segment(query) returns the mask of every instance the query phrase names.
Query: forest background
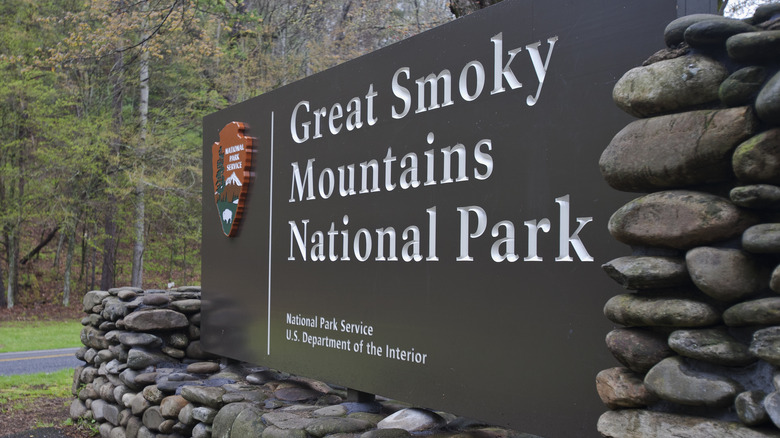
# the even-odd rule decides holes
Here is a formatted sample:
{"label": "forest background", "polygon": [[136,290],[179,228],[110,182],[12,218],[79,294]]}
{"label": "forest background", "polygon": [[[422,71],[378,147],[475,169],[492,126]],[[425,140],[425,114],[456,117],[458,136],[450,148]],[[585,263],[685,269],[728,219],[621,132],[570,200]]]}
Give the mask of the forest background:
{"label": "forest background", "polygon": [[[85,291],[124,285],[151,288],[200,283],[201,189],[201,117],[413,35],[501,0],[3,0],[0,4],[0,249],[0,307],[77,304]],[[746,17],[762,0],[720,1],[721,13]]]}

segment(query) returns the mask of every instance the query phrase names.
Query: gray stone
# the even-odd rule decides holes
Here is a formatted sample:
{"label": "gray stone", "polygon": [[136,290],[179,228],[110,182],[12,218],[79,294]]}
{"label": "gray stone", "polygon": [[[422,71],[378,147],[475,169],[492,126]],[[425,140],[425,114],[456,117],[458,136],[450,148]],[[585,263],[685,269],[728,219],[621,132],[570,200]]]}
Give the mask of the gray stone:
{"label": "gray stone", "polygon": [[718,300],[729,302],[743,299],[760,291],[766,287],[768,276],[766,271],[755,257],[743,251],[736,249],[704,247],[698,247],[687,252],[685,260],[691,277],[695,285],[706,294]]}
{"label": "gray stone", "polygon": [[619,79],[613,90],[613,99],[619,108],[636,117],[649,117],[676,112],[718,100],[718,90],[721,83],[728,75],[726,68],[718,62],[700,55],[691,55],[657,62],[652,64],[631,69]]}
{"label": "gray stone", "polygon": [[347,413],[347,408],[342,405],[335,405],[331,406],[328,406],[318,409],[313,412],[313,415],[317,417],[344,417]]}
{"label": "gray stone", "polygon": [[144,426],[141,419],[137,417],[130,417],[126,426],[125,430],[127,438],[137,438],[139,429]]}
{"label": "gray stone", "polygon": [[165,354],[173,358],[178,359],[183,359],[186,355],[185,351],[178,349],[173,348],[168,346],[161,347],[161,351]]}
{"label": "gray stone", "polygon": [[115,426],[119,426],[120,422],[119,417],[120,411],[119,407],[110,403],[106,403],[103,408],[103,415],[106,421],[110,423]]}
{"label": "gray stone", "polygon": [[83,328],[81,332],[81,341],[85,346],[99,350],[107,349],[109,346],[109,342],[105,338],[105,332],[96,329],[90,326]]}
{"label": "gray stone", "polygon": [[179,349],[186,348],[189,343],[189,340],[185,334],[179,332],[175,332],[165,337],[165,341],[168,346]]}
{"label": "gray stone", "polygon": [[765,409],[768,416],[776,427],[780,427],[780,392],[775,391],[766,396],[763,401],[763,405]]}
{"label": "gray stone", "polygon": [[378,423],[377,426],[380,429],[403,429],[412,432],[417,432],[439,428],[444,425],[444,419],[436,413],[424,409],[412,408],[407,408],[396,412]]}
{"label": "gray stone", "polygon": [[101,437],[102,438],[109,438],[110,433],[114,426],[109,423],[106,422],[101,424],[98,427],[98,431]]}
{"label": "gray stone", "polygon": [[129,347],[145,347],[154,348],[162,345],[162,340],[157,336],[147,333],[119,332],[117,338],[120,343]]}
{"label": "gray stone", "polygon": [[252,408],[252,405],[247,403],[234,403],[223,407],[216,415],[212,424],[212,438],[230,438],[230,434],[235,420],[243,410]]}
{"label": "gray stone", "polygon": [[139,427],[137,434],[137,438],[158,438],[157,434],[156,434],[148,429],[147,427],[143,425]]}
{"label": "gray stone", "polygon": [[780,187],[774,185],[760,184],[752,185],[737,187],[731,190],[730,194],[730,198],[733,203],[741,207],[747,208],[775,210],[780,209]]}
{"label": "gray stone", "polygon": [[150,372],[146,373],[142,373],[135,376],[134,380],[138,385],[146,386],[154,384],[157,378],[158,374],[157,372]]}
{"label": "gray stone", "polygon": [[179,395],[171,395],[171,396],[164,397],[160,403],[160,407],[162,416],[166,418],[177,418],[180,412],[189,402],[185,399]]}
{"label": "gray stone", "polygon": [[143,296],[143,304],[149,306],[162,306],[166,305],[170,303],[171,299],[168,295],[161,293],[156,293],[154,294],[148,294]]}
{"label": "gray stone", "polygon": [[323,394],[308,388],[292,387],[283,387],[274,391],[274,396],[278,399],[283,401],[298,402],[316,399]]}
{"label": "gray stone", "polygon": [[766,79],[767,73],[765,68],[760,66],[750,66],[737,70],[721,83],[719,90],[719,97],[722,103],[731,107],[753,104]]}
{"label": "gray stone", "polygon": [[736,396],[742,389],[738,383],[728,378],[700,373],[688,367],[681,357],[671,357],[665,359],[651,369],[645,377],[644,382],[649,391],[663,400],[685,405],[715,407],[724,407],[732,404]]}
{"label": "gray stone", "polygon": [[134,299],[138,296],[138,292],[134,290],[128,289],[123,289],[117,293],[117,297],[123,300],[124,301],[129,301]]}
{"label": "gray stone", "polygon": [[689,330],[678,330],[669,335],[669,345],[674,351],[683,356],[702,361],[719,365],[732,366],[746,366],[756,361],[749,351],[747,346],[739,342],[731,336],[725,328],[713,328],[709,329]]}
{"label": "gray stone", "polygon": [[750,227],[742,234],[742,245],[745,250],[752,253],[761,254],[765,253],[774,254],[780,253],[780,223],[765,223]]}
{"label": "gray stone", "polygon": [[160,412],[160,406],[152,406],[144,411],[142,418],[143,425],[149,429],[155,431],[159,431],[160,425],[165,419],[163,417]]}
{"label": "gray stone", "polygon": [[757,426],[766,423],[769,419],[768,415],[763,405],[766,394],[762,391],[747,391],[737,395],[735,402],[735,408],[738,416],[741,422],[749,426]]}
{"label": "gray stone", "polygon": [[634,200],[620,208],[610,219],[608,225],[610,233],[619,241],[629,245],[646,246],[655,246],[679,249],[688,249],[730,239],[739,235],[750,225],[755,222],[755,218],[738,208],[726,199],[706,193],[679,190],[653,193]]}
{"label": "gray stone", "polygon": [[352,433],[363,432],[374,427],[374,424],[366,421],[350,418],[327,417],[316,419],[304,429],[308,434],[318,438],[333,434],[346,433]]}
{"label": "gray stone", "polygon": [[616,323],[628,326],[688,327],[700,327],[709,326],[720,322],[720,312],[709,304],[692,299],[684,298],[649,296],[643,296],[635,294],[622,294],[611,298],[604,307],[604,313],[607,318]]}
{"label": "gray stone", "polygon": [[780,265],[778,265],[773,271],[771,275],[770,282],[770,287],[774,292],[779,293],[780,293]]}
{"label": "gray stone", "polygon": [[740,326],[759,325],[767,325],[780,324],[780,297],[766,298],[743,302],[737,304],[725,310],[723,314],[723,319],[726,325],[736,327]]}
{"label": "gray stone", "polygon": [[265,426],[261,419],[262,413],[260,410],[254,407],[250,407],[241,411],[235,419],[232,426],[230,434],[230,438],[260,437],[265,428]]}
{"label": "gray stone", "polygon": [[732,178],[731,159],[733,151],[739,144],[752,136],[756,130],[757,120],[749,106],[717,110],[701,110],[637,120],[629,124],[616,134],[601,156],[599,163],[601,173],[610,186],[621,191],[646,192],[728,180]]}
{"label": "gray stone", "polygon": [[626,256],[611,261],[601,266],[603,270],[614,280],[627,289],[654,289],[674,287],[689,284],[690,280],[684,260],[680,258],[643,256]]}
{"label": "gray stone", "polygon": [[193,409],[191,415],[194,420],[208,424],[212,423],[218,412],[216,409],[209,408],[209,407],[202,406]]}
{"label": "gray stone", "polygon": [[190,385],[181,387],[181,395],[190,402],[195,403],[213,408],[218,409],[222,406],[222,397],[226,391],[220,387],[212,387],[188,386]]}
{"label": "gray stone", "polygon": [[703,47],[722,46],[730,36],[742,33],[757,31],[758,29],[751,25],[740,20],[734,19],[728,19],[724,20],[713,20],[697,22],[688,27],[684,33],[685,41],[692,47]]}
{"label": "gray stone", "polygon": [[192,438],[210,438],[212,435],[212,429],[210,425],[202,424],[204,423],[199,423],[193,428],[192,433]]}
{"label": "gray stone", "polygon": [[767,61],[773,61],[780,57],[780,31],[765,31],[741,33],[733,36],[726,40],[726,47],[729,57],[739,62],[748,63],[754,62],[761,63]]}
{"label": "gray stone", "polygon": [[597,429],[603,436],[613,438],[639,438],[662,437],[707,438],[719,437],[740,438],[780,438],[780,432],[769,430],[755,430],[737,423],[718,420],[633,409],[605,412],[598,420]]}
{"label": "gray stone", "polygon": [[132,348],[128,353],[127,365],[129,369],[139,370],[143,369],[151,365],[155,365],[162,362],[167,362],[171,360],[170,357],[163,354],[149,351],[138,348]]}
{"label": "gray stone", "polygon": [[149,310],[140,310],[132,313],[124,318],[124,323],[127,329],[141,332],[157,330],[168,330],[188,327],[189,323],[185,315],[179,312],[168,309],[153,309]]}
{"label": "gray stone", "polygon": [[725,20],[723,16],[712,14],[691,14],[679,18],[669,23],[664,30],[664,41],[668,47],[673,47],[685,41],[684,35],[687,28],[696,23],[706,21],[721,21]]}
{"label": "gray stone", "polygon": [[262,385],[268,382],[273,381],[279,380],[280,376],[276,372],[269,370],[252,373],[246,376],[246,380],[250,383],[256,385]]}
{"label": "gray stone", "polygon": [[131,410],[134,415],[140,415],[147,409],[152,405],[145,399],[142,393],[138,393],[130,399],[129,403],[125,403]]}
{"label": "gray stone", "polygon": [[104,408],[107,404],[106,402],[100,399],[96,399],[98,400],[93,400],[89,408],[92,412],[95,420],[100,421],[105,420],[104,412]]}
{"label": "gray stone", "polygon": [[202,346],[200,341],[194,341],[190,342],[186,349],[186,354],[188,358],[197,359],[210,359],[215,357],[215,356],[203,350]]}
{"label": "gray stone", "polygon": [[211,374],[216,373],[220,371],[220,364],[213,362],[198,362],[187,365],[187,373],[202,374]]}
{"label": "gray stone", "polygon": [[657,400],[655,396],[650,393],[645,386],[641,376],[634,373],[627,368],[617,367],[601,371],[596,378],[596,383],[597,391],[603,403],[610,409],[641,407],[647,406],[653,403]]}
{"label": "gray stone", "polygon": [[70,405],[69,412],[69,417],[74,420],[81,418],[86,413],[87,409],[83,401],[77,398],[72,401]]}
{"label": "gray stone", "polygon": [[412,436],[408,431],[401,429],[377,429],[364,432],[359,438],[409,438]]}
{"label": "gray stone", "polygon": [[178,311],[186,314],[195,313],[199,312],[201,307],[201,299],[186,299],[184,300],[180,300],[174,301],[170,303],[170,307]]}
{"label": "gray stone", "polygon": [[109,434],[109,438],[126,438],[126,434],[124,428],[122,427],[117,426],[117,427],[112,428]]}
{"label": "gray stone", "polygon": [[95,290],[86,293],[82,301],[83,303],[83,312],[89,312],[95,306],[100,305],[104,299],[110,295],[108,292]]}
{"label": "gray stone", "polygon": [[758,330],[754,333],[750,348],[750,352],[759,358],[775,366],[780,366],[780,327],[776,326]]}
{"label": "gray stone", "polygon": [[104,308],[102,312],[101,311],[101,316],[108,321],[116,321],[124,317],[129,313],[129,309],[128,304],[115,297],[109,297],[104,300],[103,304]]}
{"label": "gray stone", "polygon": [[89,348],[84,354],[84,358],[85,362],[89,363],[93,363],[95,359],[97,356],[97,352],[98,351],[93,348]]}
{"label": "gray stone", "polygon": [[607,348],[618,361],[636,373],[645,373],[661,360],[674,354],[667,344],[667,339],[666,335],[639,328],[618,328],[608,333],[606,337]]}
{"label": "gray stone", "polygon": [[125,427],[126,427],[128,423],[130,418],[133,417],[132,412],[130,409],[124,409],[120,412],[119,416],[119,420],[120,426]]}
{"label": "gray stone", "polygon": [[278,411],[272,411],[263,415],[263,419],[266,423],[274,426],[280,429],[304,429],[315,420],[300,416],[290,412]]}
{"label": "gray stone", "polygon": [[754,13],[753,17],[754,23],[760,23],[771,19],[779,14],[780,14],[780,3],[773,3],[763,4],[757,7]]}
{"label": "gray stone", "polygon": [[[195,407],[192,403],[189,403],[183,407],[180,411],[178,417],[177,417],[180,423],[190,426],[193,426],[197,421],[193,416],[193,414]],[[209,407],[204,409],[210,409]]]}
{"label": "gray stone", "polygon": [[761,133],[749,139],[738,146],[733,155],[732,163],[735,174],[742,182],[754,183],[780,184],[780,128],[776,128]]}
{"label": "gray stone", "polygon": [[306,431],[301,429],[283,429],[276,426],[270,426],[265,428],[260,438],[308,438]]}
{"label": "gray stone", "polygon": [[767,82],[758,94],[756,101],[756,112],[761,120],[774,126],[780,125],[780,72],[778,72]]}

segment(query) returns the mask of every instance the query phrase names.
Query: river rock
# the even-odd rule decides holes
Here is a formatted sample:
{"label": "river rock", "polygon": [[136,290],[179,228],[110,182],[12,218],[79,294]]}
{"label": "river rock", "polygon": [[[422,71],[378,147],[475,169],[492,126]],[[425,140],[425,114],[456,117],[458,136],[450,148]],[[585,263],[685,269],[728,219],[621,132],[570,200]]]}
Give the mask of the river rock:
{"label": "river rock", "polygon": [[139,370],[146,368],[148,366],[157,364],[162,362],[166,362],[171,360],[169,357],[163,354],[149,351],[138,348],[133,348],[128,352],[127,365],[130,369]]}
{"label": "river rock", "polygon": [[765,423],[770,419],[763,404],[766,394],[762,391],[746,391],[738,395],[735,400],[735,408],[738,416],[741,422],[749,426],[757,426]]}
{"label": "river rock", "polygon": [[656,397],[651,394],[644,385],[642,378],[627,368],[617,367],[601,371],[596,378],[597,391],[602,401],[609,409],[613,409],[648,406],[656,401]]}
{"label": "river rock", "polygon": [[756,254],[776,254],[780,253],[780,223],[765,223],[750,227],[742,234],[742,244],[744,249],[749,252]]}
{"label": "river rock", "polygon": [[105,291],[94,290],[86,293],[82,301],[83,303],[83,311],[89,313],[93,307],[102,304],[103,299],[111,295]]}
{"label": "river rock", "polygon": [[81,340],[84,345],[99,351],[100,350],[106,349],[109,347],[109,343],[105,336],[105,332],[98,330],[91,326],[87,326],[82,329],[81,334]]}
{"label": "river rock", "polygon": [[627,326],[691,327],[700,327],[712,325],[717,323],[721,320],[719,311],[711,305],[700,301],[684,298],[645,296],[634,294],[622,294],[612,298],[605,304],[604,315],[613,322]]}
{"label": "river rock", "polygon": [[709,48],[715,46],[722,46],[730,36],[742,33],[757,31],[758,29],[751,25],[743,21],[735,19],[726,19],[724,20],[713,20],[701,21],[693,24],[685,30],[684,35],[685,42],[692,47],[703,48]]}
{"label": "river rock", "polygon": [[143,425],[151,430],[155,431],[159,431],[160,425],[165,419],[163,417],[160,412],[160,406],[152,406],[144,411],[142,418]]}
{"label": "river rock", "polygon": [[730,326],[769,325],[780,324],[780,297],[768,297],[739,303],[725,310],[723,314],[723,319],[726,325]]}
{"label": "river rock", "polygon": [[194,420],[208,424],[212,424],[214,419],[218,412],[216,409],[208,408],[210,407],[201,406],[196,408],[192,409],[191,415]]}
{"label": "river rock", "polygon": [[162,345],[162,340],[157,336],[147,333],[120,332],[117,337],[119,342],[129,347],[144,347],[155,348]]}
{"label": "river rock", "polygon": [[756,112],[761,120],[774,126],[780,125],[780,72],[777,72],[764,86],[758,94],[756,101]]}
{"label": "river rock", "polygon": [[738,70],[732,74],[721,83],[719,90],[719,97],[722,103],[728,106],[733,107],[752,104],[755,100],[763,85],[767,76],[767,72],[765,68],[761,66],[749,66]]}
{"label": "river rock", "polygon": [[618,132],[601,155],[599,162],[601,173],[610,186],[621,191],[653,191],[661,189],[686,187],[691,185],[721,181],[732,178],[731,159],[734,149],[754,133],[758,124],[750,106],[718,110],[700,110],[634,121]]}
{"label": "river rock", "polygon": [[763,405],[765,409],[768,416],[776,427],[780,427],[780,392],[775,391],[766,396],[763,401]]}
{"label": "river rock", "polygon": [[132,313],[123,319],[125,325],[128,330],[143,332],[158,330],[168,330],[188,327],[189,323],[185,315],[181,313],[168,309],[153,309],[149,310],[140,310]]}
{"label": "river rock", "polygon": [[436,413],[424,409],[412,408],[407,408],[396,412],[378,423],[377,426],[380,429],[403,429],[409,432],[417,432],[437,428],[445,424],[444,419]]}
{"label": "river rock", "polygon": [[734,172],[740,181],[750,183],[780,184],[780,128],[775,128],[761,133],[745,141],[736,148],[733,156],[732,163]]}
{"label": "river rock", "polygon": [[627,289],[653,289],[666,288],[685,285],[690,282],[684,259],[669,257],[637,256],[626,256],[611,261],[601,266],[603,270],[614,280]]}
{"label": "river rock", "polygon": [[143,296],[143,304],[147,306],[163,306],[168,304],[172,300],[168,295],[160,293],[155,293],[153,294],[148,294]]}
{"label": "river rock", "polygon": [[623,206],[610,218],[608,226],[610,232],[617,240],[629,245],[652,246],[681,249],[688,249],[730,239],[737,236],[756,220],[753,217],[738,208],[726,199],[714,195],[698,192],[680,190],[653,193],[634,200]]}
{"label": "river rock", "polygon": [[729,196],[732,202],[736,205],[745,208],[775,210],[780,209],[780,187],[774,185],[762,184],[751,185],[736,187],[732,189]]}
{"label": "river rock", "polygon": [[170,307],[182,313],[188,314],[195,313],[199,312],[201,307],[201,299],[186,299],[174,301],[170,303]]}
{"label": "river rock", "polygon": [[674,20],[667,25],[664,31],[664,41],[668,47],[673,47],[685,41],[684,33],[693,24],[706,21],[722,21],[727,20],[723,16],[712,14],[690,14]]}
{"label": "river rock", "polygon": [[618,361],[633,371],[641,374],[645,373],[661,360],[674,354],[673,350],[667,345],[667,335],[640,328],[619,328],[607,333],[606,340],[607,348]]}
{"label": "river rock", "polygon": [[247,403],[236,403],[227,405],[221,409],[219,411],[215,417],[212,426],[212,438],[230,438],[231,431],[234,421],[243,410],[252,408],[252,405]]}
{"label": "river rock", "polygon": [[664,400],[685,405],[715,407],[724,407],[730,405],[741,390],[740,385],[728,378],[700,373],[688,367],[681,357],[671,357],[665,359],[651,369],[645,377],[644,382],[650,392]]}
{"label": "river rock", "polygon": [[342,434],[350,434],[363,432],[374,427],[374,424],[367,421],[351,418],[325,417],[327,418],[317,418],[304,429],[311,436],[319,438],[329,435]]}
{"label": "river rock", "polygon": [[263,419],[265,423],[279,428],[283,430],[300,430],[305,428],[314,421],[314,419],[300,416],[291,412],[277,411],[274,411],[263,414]]}
{"label": "river rock", "polygon": [[217,409],[222,406],[222,397],[226,391],[220,387],[183,386],[181,389],[181,395],[190,402],[195,403]]}
{"label": "river rock", "polygon": [[754,333],[750,348],[750,352],[757,357],[775,366],[780,366],[780,327],[776,326],[758,330]]}
{"label": "river rock", "polygon": [[739,342],[730,335],[725,328],[714,328],[712,329],[684,330],[678,330],[670,334],[668,341],[669,346],[680,355],[690,358],[719,365],[732,366],[746,366],[756,361],[749,351],[747,346]]}
{"label": "river rock", "polygon": [[705,247],[698,247],[687,252],[685,260],[691,277],[695,285],[706,294],[720,301],[736,301],[756,293],[765,288],[767,283],[767,275],[757,259],[749,253],[736,249],[732,249]]}
{"label": "river rock", "polygon": [[180,395],[172,395],[170,396],[164,397],[160,403],[160,407],[162,416],[166,418],[178,418],[179,413],[189,402]]}
{"label": "river rock", "polygon": [[696,417],[633,409],[615,411],[608,411],[599,418],[597,425],[597,429],[603,436],[611,438],[639,438],[662,437],[707,438],[719,437],[740,438],[780,438],[780,432],[768,430],[755,430],[737,423]]}
{"label": "river rock", "polygon": [[259,408],[251,407],[240,412],[233,423],[230,436],[231,438],[254,437],[260,437],[265,428],[265,426],[261,418],[263,413]]}
{"label": "river rock", "polygon": [[213,362],[197,362],[188,365],[186,369],[188,373],[201,374],[212,374],[220,371],[220,364]]}
{"label": "river rock", "polygon": [[771,275],[770,282],[770,287],[774,292],[779,293],[780,293],[780,265],[778,265],[773,271]]}
{"label": "river rock", "polygon": [[648,117],[675,112],[718,100],[718,90],[721,83],[728,75],[726,68],[716,61],[700,55],[691,55],[660,61],[652,64],[631,69],[619,79],[613,90],[613,99],[619,108],[636,117]]}
{"label": "river rock", "polygon": [[754,62],[759,63],[775,61],[780,57],[780,30],[769,31],[765,31],[741,33],[730,37],[726,41],[726,47],[729,57],[739,62],[746,63]]}

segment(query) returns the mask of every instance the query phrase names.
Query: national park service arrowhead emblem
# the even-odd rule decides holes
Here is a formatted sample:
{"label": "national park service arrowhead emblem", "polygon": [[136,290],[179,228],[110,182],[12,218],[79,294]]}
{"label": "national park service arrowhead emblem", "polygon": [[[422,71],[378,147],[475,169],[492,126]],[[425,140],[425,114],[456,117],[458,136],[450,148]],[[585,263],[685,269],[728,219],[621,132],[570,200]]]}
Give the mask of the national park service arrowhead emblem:
{"label": "national park service arrowhead emblem", "polygon": [[223,233],[229,237],[236,235],[243,213],[247,194],[252,174],[251,172],[254,138],[243,135],[247,125],[240,122],[231,122],[224,127],[219,134],[220,140],[212,145],[212,162],[214,189],[214,197]]}

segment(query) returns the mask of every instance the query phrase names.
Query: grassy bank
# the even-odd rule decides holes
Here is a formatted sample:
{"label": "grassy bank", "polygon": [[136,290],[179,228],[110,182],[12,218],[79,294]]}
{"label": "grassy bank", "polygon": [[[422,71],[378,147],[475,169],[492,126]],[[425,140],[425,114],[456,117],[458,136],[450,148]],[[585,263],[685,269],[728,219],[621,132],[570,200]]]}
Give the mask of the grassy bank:
{"label": "grassy bank", "polygon": [[79,321],[6,321],[0,323],[0,353],[33,350],[42,350],[75,347],[81,347],[80,334],[82,326]]}

